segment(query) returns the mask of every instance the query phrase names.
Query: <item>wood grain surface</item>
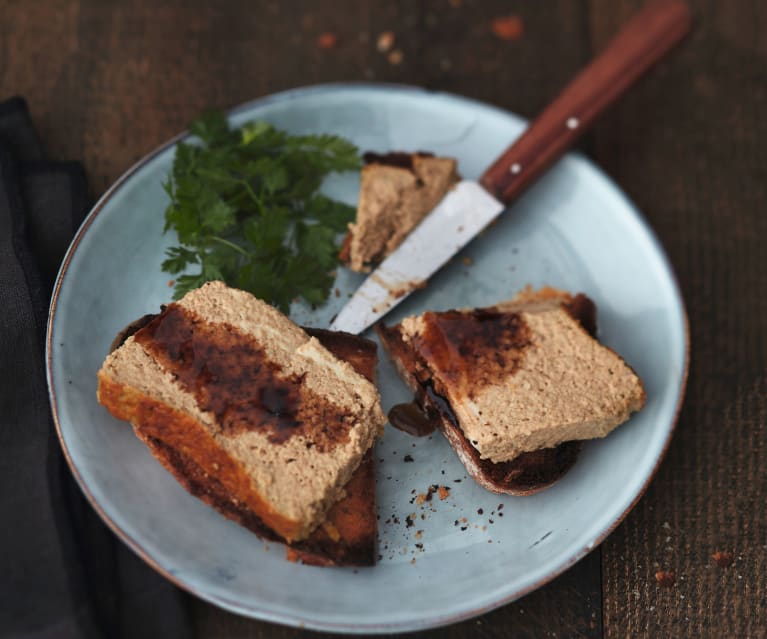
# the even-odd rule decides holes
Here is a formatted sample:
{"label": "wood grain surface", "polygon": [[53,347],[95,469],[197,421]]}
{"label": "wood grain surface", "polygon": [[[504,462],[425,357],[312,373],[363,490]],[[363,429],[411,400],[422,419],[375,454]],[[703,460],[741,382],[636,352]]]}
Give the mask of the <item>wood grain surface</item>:
{"label": "wood grain surface", "polygon": [[[687,396],[669,452],[647,494],[605,543],[564,575],[516,603],[447,629],[421,633],[421,637],[767,637],[767,470],[767,252],[761,247],[767,233],[767,4],[763,0],[694,0],[695,33],[601,121],[580,147],[623,188],[645,214],[669,254],[686,299],[691,327],[692,363]],[[357,80],[401,82],[459,93],[529,116],[534,116],[642,3],[637,0],[465,0],[208,2],[203,0],[129,1],[0,0],[0,85],[3,97],[24,94],[53,158],[83,160],[96,197],[137,159],[180,130],[205,107],[228,107],[281,89],[322,82]],[[198,639],[304,636],[301,631],[237,617],[189,597]],[[384,54],[377,49],[377,39],[384,30],[394,33],[394,46]]]}

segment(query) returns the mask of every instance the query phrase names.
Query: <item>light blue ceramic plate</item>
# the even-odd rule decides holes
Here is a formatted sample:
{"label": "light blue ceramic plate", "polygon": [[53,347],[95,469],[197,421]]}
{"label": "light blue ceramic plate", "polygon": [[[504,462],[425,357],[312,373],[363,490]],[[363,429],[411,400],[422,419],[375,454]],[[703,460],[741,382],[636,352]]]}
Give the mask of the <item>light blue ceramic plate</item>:
{"label": "light blue ceramic plate", "polygon": [[[662,248],[636,209],[598,169],[578,155],[569,155],[507,212],[495,226],[386,319],[393,321],[420,310],[494,304],[530,283],[586,292],[599,306],[600,338],[624,357],[644,380],[649,400],[643,411],[605,440],[587,443],[576,466],[559,484],[534,497],[503,498],[485,491],[471,481],[442,436],[417,440],[390,428],[377,448],[381,559],[376,567],[362,570],[318,568],[288,563],[279,544],[268,545],[187,494],[151,456],[126,425],[114,419],[95,401],[96,373],[118,329],[169,300],[168,276],[159,270],[164,251],[175,239],[162,233],[166,196],[160,186],[174,156],[172,142],[138,163],[105,194],[83,224],[64,261],[51,307],[47,355],[51,400],[61,443],[77,480],[99,514],[134,551],[178,585],[223,608],[252,617],[311,628],[353,632],[385,632],[417,629],[455,622],[507,603],[551,580],[599,544],[622,519],[644,491],[668,446],[686,381],[688,341],[684,304]],[[332,132],[348,137],[364,150],[426,150],[457,157],[461,174],[474,178],[524,127],[522,118],[461,97],[394,86],[334,85],[292,91],[252,102],[232,112],[236,124],[259,117],[294,132]],[[360,280],[344,271],[336,283],[344,294],[317,311],[295,306],[292,317],[303,323],[324,326]],[[379,363],[379,377],[385,410],[410,396],[387,361]],[[330,181],[328,190],[354,204],[359,183],[348,176]],[[450,497],[419,505],[410,501],[432,484],[451,486]],[[406,517],[415,512],[415,525],[407,528]]]}

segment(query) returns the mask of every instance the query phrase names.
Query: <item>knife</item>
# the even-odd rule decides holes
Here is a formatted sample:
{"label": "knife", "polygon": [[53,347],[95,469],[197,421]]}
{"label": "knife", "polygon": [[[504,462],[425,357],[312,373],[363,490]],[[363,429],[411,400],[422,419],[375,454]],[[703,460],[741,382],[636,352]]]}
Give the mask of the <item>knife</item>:
{"label": "knife", "polygon": [[328,327],[332,330],[361,333],[414,291],[424,286],[433,274],[493,220],[560,157],[606,109],[620,97],[647,71],[667,54],[690,30],[692,20],[688,5],[680,0],[657,0],[649,3],[627,23],[600,54],[572,80],[553,102],[532,122],[523,134],[496,159],[477,181],[461,180],[363,283]]}

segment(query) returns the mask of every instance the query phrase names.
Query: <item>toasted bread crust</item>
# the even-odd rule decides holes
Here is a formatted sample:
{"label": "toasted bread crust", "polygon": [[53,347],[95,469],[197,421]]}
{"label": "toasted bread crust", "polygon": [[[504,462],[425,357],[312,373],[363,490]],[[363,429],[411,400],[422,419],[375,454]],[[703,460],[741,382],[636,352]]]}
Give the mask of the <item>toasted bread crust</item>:
{"label": "toasted bread crust", "polygon": [[556,447],[522,454],[508,462],[495,463],[489,460],[481,459],[477,450],[470,443],[459,428],[443,418],[440,422],[440,428],[471,476],[482,486],[491,492],[521,496],[532,495],[548,487],[565,475],[575,463],[581,448],[581,442],[566,442]]}

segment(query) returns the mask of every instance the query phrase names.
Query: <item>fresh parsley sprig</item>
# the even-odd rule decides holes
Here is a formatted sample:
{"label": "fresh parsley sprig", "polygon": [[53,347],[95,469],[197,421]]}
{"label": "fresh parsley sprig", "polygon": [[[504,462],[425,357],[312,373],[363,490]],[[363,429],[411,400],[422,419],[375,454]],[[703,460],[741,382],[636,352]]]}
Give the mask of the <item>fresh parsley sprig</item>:
{"label": "fresh parsley sprig", "polygon": [[[249,291],[286,312],[295,298],[302,297],[311,304],[321,304],[327,299],[333,280],[331,272],[338,264],[338,238],[354,215],[354,207],[329,198],[318,191],[328,173],[360,169],[358,149],[345,139],[331,135],[290,135],[261,120],[233,129],[221,112],[209,112],[192,124],[190,130],[198,141],[178,144],[172,170],[163,186],[172,200],[165,212],[165,232],[172,229],[177,232],[180,245],[169,248],[162,269],[175,276],[174,298],[178,299],[188,291],[212,280],[222,280],[235,287]],[[193,266],[194,274],[183,273]]]}

